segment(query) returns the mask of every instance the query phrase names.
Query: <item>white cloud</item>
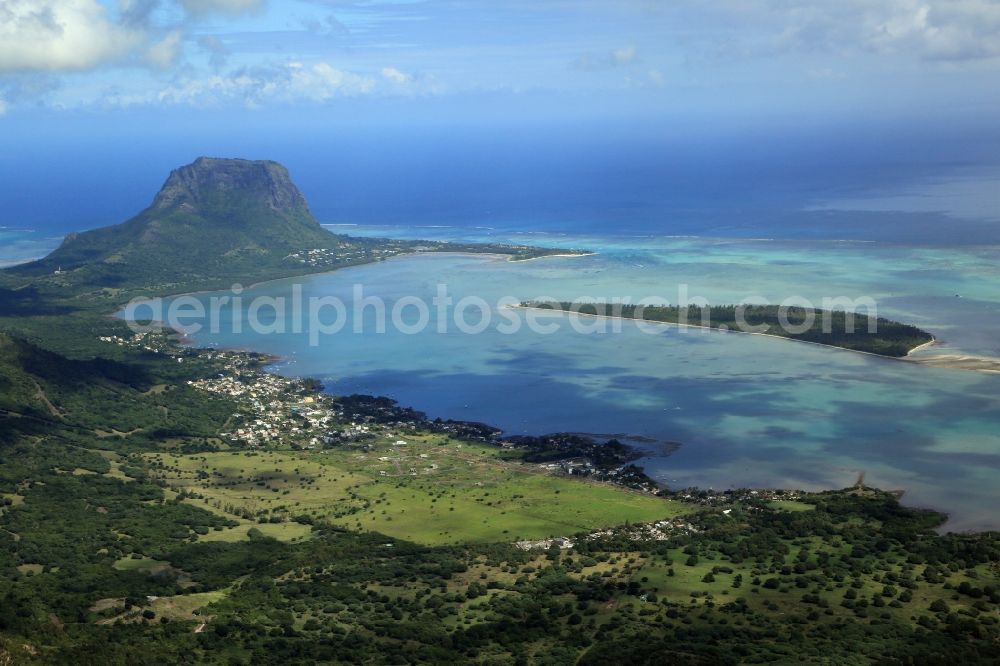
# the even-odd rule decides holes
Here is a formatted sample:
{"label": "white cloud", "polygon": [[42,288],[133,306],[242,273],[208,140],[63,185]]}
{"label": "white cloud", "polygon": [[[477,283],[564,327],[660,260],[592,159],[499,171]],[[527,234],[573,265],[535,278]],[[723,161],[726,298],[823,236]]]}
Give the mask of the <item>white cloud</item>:
{"label": "white cloud", "polygon": [[[728,30],[722,41],[736,40],[747,48],[744,52],[791,51],[825,51],[839,53],[854,51],[896,55],[924,60],[972,60],[1000,57],[1000,2],[992,0],[838,0],[721,0],[707,5],[689,5],[695,12],[708,14],[709,25],[728,25]],[[740,53],[730,45],[729,51]]]}
{"label": "white cloud", "polygon": [[0,72],[51,70],[84,70],[105,62],[123,58],[143,42],[144,31],[116,24],[110,20],[104,7],[95,0],[0,0]]}
{"label": "white cloud", "polygon": [[[308,65],[296,62],[280,66],[245,69],[226,75],[215,75],[202,78],[190,78],[182,80],[160,91],[155,97],[141,100],[146,103],[188,104],[195,106],[216,106],[235,103],[249,107],[256,107],[267,102],[326,101],[336,97],[351,97],[371,94],[376,91],[376,82],[372,78],[337,69],[325,62]],[[140,101],[131,99],[132,104]]]}
{"label": "white cloud", "polygon": [[368,94],[374,90],[375,83],[371,78],[336,69],[327,63],[322,62],[308,67],[300,65],[296,66],[289,66],[291,75],[287,87],[287,93],[294,97],[301,97],[318,101],[328,99],[335,96],[352,96]]}
{"label": "white cloud", "polygon": [[628,64],[635,60],[636,56],[636,48],[630,45],[617,49],[612,52],[612,58],[615,64],[620,65]]}
{"label": "white cloud", "polygon": [[246,12],[256,11],[262,9],[264,5],[264,0],[180,0],[181,3],[185,10],[193,14],[222,13],[234,15]]}
{"label": "white cloud", "polygon": [[394,67],[385,67],[380,71],[383,77],[397,84],[405,84],[413,80],[412,75],[407,74]]}
{"label": "white cloud", "polygon": [[168,67],[176,61],[180,53],[183,35],[180,30],[173,30],[166,35],[162,40],[153,45],[147,50],[146,55],[147,61],[156,66],[162,68]]}
{"label": "white cloud", "polygon": [[574,68],[585,70],[598,70],[624,66],[631,64],[637,60],[637,48],[633,45],[627,45],[603,54],[585,53],[578,58],[573,64]]}
{"label": "white cloud", "polygon": [[864,24],[866,46],[877,51],[900,52],[913,51],[928,59],[961,60],[994,57],[1000,55],[1000,3],[983,0],[955,0],[951,2],[921,2],[917,0],[895,0],[884,13],[870,12]]}

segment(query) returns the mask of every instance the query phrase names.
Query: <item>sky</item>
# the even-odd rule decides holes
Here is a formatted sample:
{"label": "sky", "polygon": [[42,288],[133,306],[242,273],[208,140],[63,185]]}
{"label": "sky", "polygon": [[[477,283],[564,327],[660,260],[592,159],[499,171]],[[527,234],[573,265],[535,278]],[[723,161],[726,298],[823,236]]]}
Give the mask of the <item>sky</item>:
{"label": "sky", "polygon": [[[255,110],[264,115],[290,109],[365,111],[364,100],[391,100],[401,122],[410,108],[451,121],[468,114],[517,113],[537,122],[593,113],[645,118],[656,114],[762,117],[809,112],[843,120],[866,114],[916,119],[955,112],[972,119],[990,117],[1000,110],[1000,1],[989,0],[545,0],[0,0],[0,110],[7,115],[44,110],[110,112],[153,108],[182,114],[187,109]],[[455,104],[426,104],[435,98]]]}
{"label": "sky", "polygon": [[[1000,0],[0,0],[0,177],[9,185],[0,192],[0,224],[79,215],[70,227],[111,221],[147,202],[169,169],[205,154],[284,160],[331,219],[345,217],[323,201],[322,170],[350,185],[358,210],[374,197],[394,201],[398,209],[438,202],[448,191],[469,203],[463,210],[494,206],[460,191],[516,180],[519,167],[532,158],[534,169],[494,198],[536,189],[538,202],[560,194],[539,184],[579,178],[622,184],[618,198],[634,200],[668,176],[679,195],[686,181],[707,197],[727,188],[755,197],[754,179],[778,164],[768,188],[794,170],[824,180],[832,169],[903,178],[916,166],[957,167],[999,166],[1000,137]],[[426,172],[450,167],[449,183],[426,186]]]}

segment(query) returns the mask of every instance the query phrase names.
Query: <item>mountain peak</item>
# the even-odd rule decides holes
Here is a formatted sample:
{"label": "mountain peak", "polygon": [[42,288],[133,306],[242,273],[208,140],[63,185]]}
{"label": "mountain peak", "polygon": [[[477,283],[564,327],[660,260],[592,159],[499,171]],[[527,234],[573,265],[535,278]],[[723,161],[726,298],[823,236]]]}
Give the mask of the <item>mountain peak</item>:
{"label": "mountain peak", "polygon": [[221,199],[228,199],[232,195],[238,198],[242,204],[253,203],[277,211],[284,210],[308,213],[308,207],[304,197],[292,181],[286,168],[277,162],[265,160],[258,161],[235,158],[198,157],[193,163],[173,170],[153,202],[153,208],[159,210],[181,206],[191,211],[207,206],[211,208],[217,207]]}
{"label": "mountain peak", "polygon": [[327,231],[314,219],[301,192],[293,183],[286,168],[276,162],[228,158],[200,157],[192,163],[173,170],[149,207],[125,223],[68,235],[61,246],[46,258],[17,268],[19,272],[30,274],[56,273],[63,280],[87,281],[104,286],[126,283],[136,275],[178,282],[196,275],[246,275],[266,265],[287,269],[289,255],[302,250],[337,247],[338,238]]}

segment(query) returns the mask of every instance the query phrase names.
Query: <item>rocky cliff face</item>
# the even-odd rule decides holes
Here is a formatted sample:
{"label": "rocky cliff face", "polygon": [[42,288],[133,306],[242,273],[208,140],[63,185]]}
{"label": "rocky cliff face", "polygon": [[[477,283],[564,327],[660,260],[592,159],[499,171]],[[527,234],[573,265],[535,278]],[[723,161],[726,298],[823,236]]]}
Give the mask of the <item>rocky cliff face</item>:
{"label": "rocky cliff face", "polygon": [[305,198],[291,180],[286,168],[274,161],[257,161],[200,157],[194,162],[173,171],[153,201],[153,208],[164,209],[180,206],[195,212],[203,205],[214,205],[219,198],[231,198],[242,204],[253,203],[275,211],[283,211],[308,214],[308,208]]}

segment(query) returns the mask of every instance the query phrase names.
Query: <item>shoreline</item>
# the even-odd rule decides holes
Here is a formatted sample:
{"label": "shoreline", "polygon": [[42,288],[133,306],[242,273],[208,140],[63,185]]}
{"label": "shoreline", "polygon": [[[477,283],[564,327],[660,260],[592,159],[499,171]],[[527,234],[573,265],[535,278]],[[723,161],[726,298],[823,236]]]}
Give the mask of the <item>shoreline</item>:
{"label": "shoreline", "polygon": [[932,340],[926,343],[919,345],[908,351],[904,358],[909,357],[915,353],[923,349],[932,347],[939,343],[938,339],[932,336]]}
{"label": "shoreline", "polygon": [[[266,279],[250,285],[247,289],[273,282],[301,277],[311,277],[329,274],[345,269],[366,266],[396,259],[413,257],[419,255],[446,254],[491,258],[496,260],[505,259],[509,262],[516,261],[509,255],[494,253],[461,252],[413,252],[403,253],[379,260],[348,265],[330,269],[277,278]],[[911,353],[940,343],[936,338],[909,351],[906,357],[892,357],[815,342],[782,337],[770,334],[718,329],[694,324],[674,324],[670,322],[649,322],[651,323],[738,333],[742,333],[764,337],[777,338],[845,351],[899,361],[909,361],[914,363],[927,364],[925,360],[909,358]],[[199,346],[194,339],[175,329],[169,328],[183,341],[182,345],[195,349],[229,351],[254,354],[261,357],[262,361],[258,367],[261,372],[288,378],[279,372],[275,366],[292,360],[292,358],[253,350],[243,347],[211,347]],[[947,524],[952,519],[949,513],[930,507],[916,507],[929,508],[945,516],[945,521],[935,530],[942,533],[947,532]],[[528,261],[550,257],[566,257],[589,256],[597,253],[593,252],[585,254],[571,254],[547,255],[521,260]],[[640,321],[633,318],[615,317],[563,311],[556,311],[562,314],[573,314],[610,319],[629,319],[633,321]],[[124,320],[124,317],[118,317],[116,313],[124,310],[128,306],[128,302],[107,316]],[[207,289],[183,293],[188,294],[211,293],[218,290]],[[545,308],[532,308],[520,305],[508,305],[507,308],[519,308],[545,310]],[[629,444],[629,448],[643,454],[643,448]],[[666,483],[651,479],[660,487],[669,489]],[[316,389],[317,392],[332,396],[324,387]],[[755,489],[766,489],[766,486],[754,486]],[[835,490],[837,487],[831,485],[827,490]],[[998,360],[997,372],[1000,372],[1000,360]],[[975,532],[982,532],[987,530],[975,530]]]}
{"label": "shoreline", "polygon": [[[643,476],[660,492],[672,494],[692,490],[713,490],[713,485],[676,487],[670,486],[667,482],[648,475],[645,466],[637,463],[651,456],[653,450],[641,444],[654,444],[667,445],[670,449],[660,456],[668,457],[684,446],[683,442],[652,440],[646,436],[620,433],[553,432],[525,435],[530,438],[541,438],[562,434],[576,435],[591,439],[609,437],[617,440],[631,453],[622,466],[635,465]],[[907,489],[886,490],[856,482],[853,486],[843,486],[836,484],[803,484],[785,487],[765,484],[745,486],[747,490],[767,491],[804,492],[815,493],[853,489],[882,491],[893,495],[900,504],[919,510],[931,511],[944,517],[941,524],[932,529],[939,534],[979,534],[996,530],[981,528],[969,528],[957,531],[951,530],[948,526],[954,516],[949,512],[924,503],[904,503],[903,499],[908,493]],[[185,346],[202,351],[227,351],[260,357],[256,367],[259,372],[278,376],[284,379],[310,379],[307,375],[283,375],[275,371],[271,366],[288,358],[246,348],[228,347],[199,347],[189,341]],[[622,491],[644,494],[648,492],[611,480],[604,480],[587,477],[574,477],[578,482],[589,483],[610,484]],[[482,425],[497,429],[502,437],[505,431],[488,423],[440,417],[449,422]],[[346,396],[327,392],[325,385],[321,384],[312,391],[331,399],[341,398]],[[550,473],[542,468],[544,463],[523,462],[542,474]],[[372,397],[390,399],[394,405],[400,405],[396,399],[386,395],[380,394]],[[429,415],[425,415],[422,427],[428,427],[433,421]],[[407,405],[402,407],[419,411],[417,407]],[[165,330],[175,331],[167,326]],[[864,471],[859,478],[864,479]]]}
{"label": "shoreline", "polygon": [[[281,277],[268,278],[246,285],[234,280],[232,284],[241,284],[244,291],[277,282],[299,278],[308,278],[326,275],[347,269],[374,265],[400,259],[421,256],[446,255],[474,257],[484,257],[511,263],[524,263],[536,260],[558,257],[566,258],[590,256],[598,254],[597,252],[583,252],[576,254],[570,254],[566,253],[545,255],[523,259],[517,259],[513,255],[494,252],[472,252],[465,249],[455,251],[422,251],[406,252],[377,260],[362,262],[308,272],[297,273]],[[140,298],[149,301],[157,299],[176,298],[184,296],[191,296],[226,291],[225,287],[221,288],[196,289],[189,291],[170,292],[160,295]],[[131,304],[127,301],[109,316],[113,317]]]}
{"label": "shoreline", "polygon": [[523,263],[536,260],[551,258],[568,258],[592,256],[599,254],[596,252],[586,251],[588,252],[570,253],[564,253],[548,254],[535,257],[531,257],[523,259],[518,259],[511,255],[500,255],[503,256],[508,256],[508,261],[515,263]]}
{"label": "shoreline", "polygon": [[[172,327],[163,326],[162,331],[170,331],[178,347],[191,349],[197,352],[206,351],[225,351],[252,355],[258,357],[257,370],[262,373],[275,375],[287,379],[307,379],[307,375],[283,375],[273,366],[288,361],[292,358],[242,347],[218,346],[199,346],[194,339]],[[837,484],[815,486],[813,490],[808,490],[809,486],[781,488],[769,485],[753,485],[746,488],[753,490],[781,490],[788,491],[805,490],[809,492],[835,491],[841,489]],[[948,524],[953,518],[950,513],[926,504],[906,504],[912,508],[929,510],[944,516],[944,521],[934,530],[941,534],[949,533]],[[633,443],[622,442],[622,444],[635,454],[632,464],[650,456],[651,450]],[[661,491],[676,492],[690,488],[672,488],[667,482],[645,475]],[[596,481],[582,476],[579,481],[587,483],[610,483],[623,491],[642,492],[628,486],[609,481]],[[614,439],[638,441],[648,439],[640,435],[634,436],[616,432]],[[342,397],[327,391],[324,385],[314,388],[315,393],[332,398]],[[907,494],[905,489],[893,491],[884,491],[897,494],[897,501],[903,505],[903,497]],[[684,442],[668,442],[674,446],[667,455],[671,455],[684,446]],[[982,533],[992,530],[982,529],[967,529],[956,533]],[[569,433],[590,437],[603,434],[595,433]],[[826,345],[804,341],[797,341],[837,349],[844,349]],[[384,397],[398,404],[395,398],[381,394],[374,397]],[[538,437],[559,433],[541,433],[529,436]],[[781,336],[758,334],[765,337],[780,338]],[[688,325],[694,328],[712,328],[695,325]],[[640,464],[639,469],[645,474],[645,467]],[[905,358],[883,357],[898,360],[906,360]],[[879,356],[868,352],[857,352],[875,356]],[[669,322],[651,322],[669,325]],[[459,419],[455,422],[470,423]],[[524,307],[511,305],[510,308]],[[720,331],[724,332],[742,332],[740,331]],[[563,311],[558,311],[567,314],[574,314]],[[616,318],[599,315],[604,318]],[[597,317],[598,315],[584,315]]]}
{"label": "shoreline", "polygon": [[[555,257],[569,257],[592,256],[597,252],[590,252],[579,254],[553,254],[523,259],[517,259],[513,255],[494,252],[473,252],[466,250],[458,250],[456,251],[417,251],[401,253],[377,260],[346,265],[322,270],[283,277],[267,279],[244,286],[244,290],[252,289],[257,287],[275,282],[302,277],[314,277],[331,274],[346,269],[375,265],[399,259],[421,256],[448,255],[474,257],[485,257],[512,263],[523,263],[534,260]],[[209,293],[221,290],[201,290],[173,295],[179,296]]]}
{"label": "shoreline", "polygon": [[985,357],[968,354],[941,354],[909,359],[911,362],[930,367],[970,371],[991,374],[1000,374],[1000,358]]}

